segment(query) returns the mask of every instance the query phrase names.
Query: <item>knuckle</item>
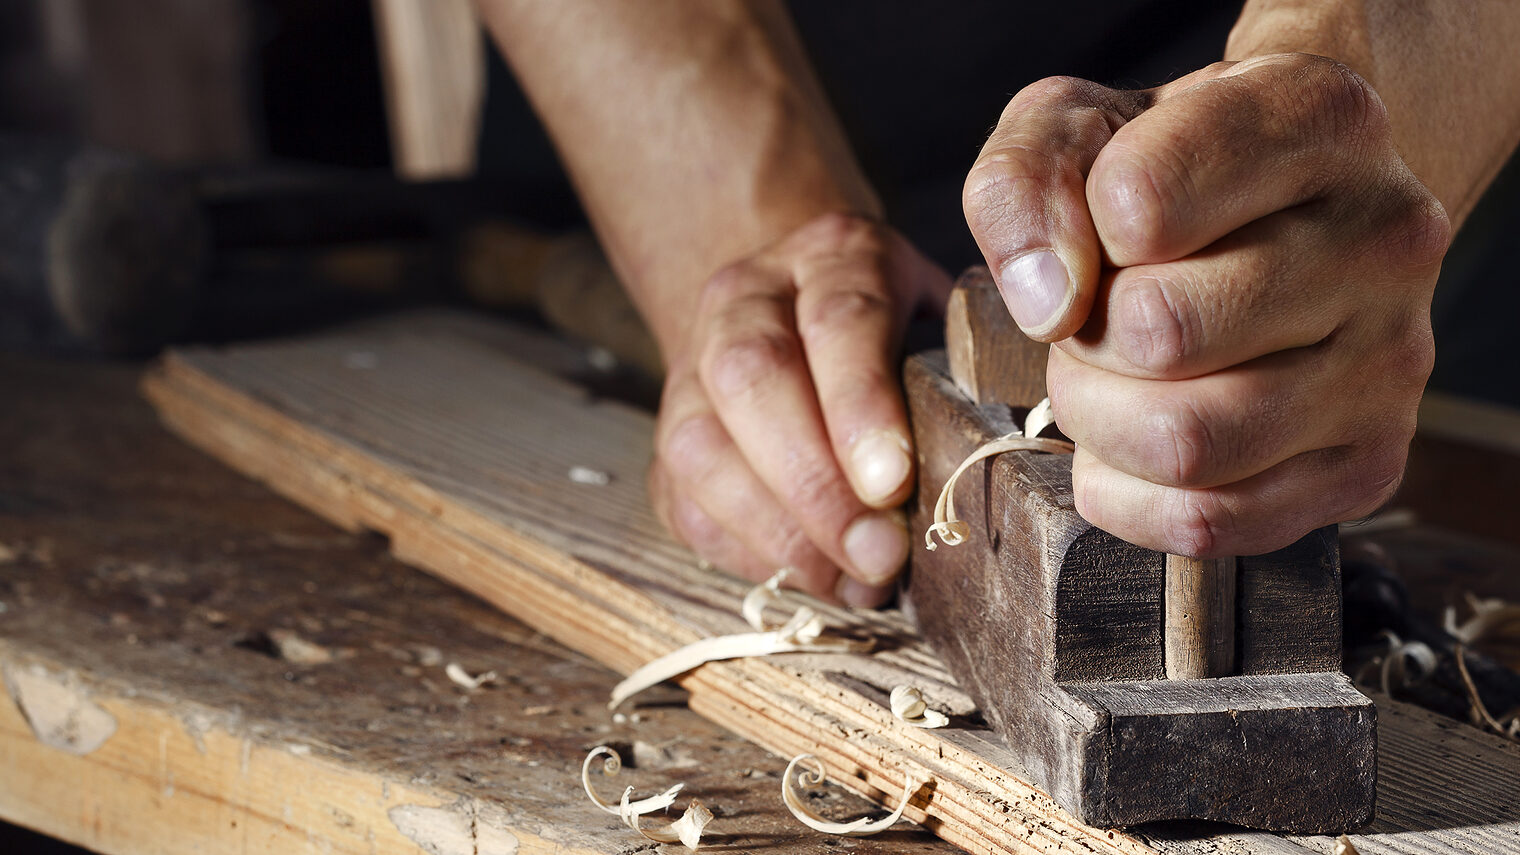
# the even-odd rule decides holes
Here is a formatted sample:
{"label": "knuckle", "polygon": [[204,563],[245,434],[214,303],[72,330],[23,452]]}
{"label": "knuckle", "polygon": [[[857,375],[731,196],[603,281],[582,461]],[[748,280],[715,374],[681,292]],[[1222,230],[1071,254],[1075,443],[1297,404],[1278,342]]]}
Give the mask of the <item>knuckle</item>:
{"label": "knuckle", "polygon": [[1202,483],[1218,460],[1216,456],[1222,451],[1209,421],[1195,406],[1185,401],[1154,410],[1146,421],[1147,427],[1144,447],[1151,450],[1150,458],[1147,462],[1155,474],[1168,486],[1183,487]]}
{"label": "knuckle", "polygon": [[1385,230],[1382,249],[1386,258],[1392,258],[1412,268],[1423,270],[1439,264],[1448,250],[1452,237],[1452,227],[1445,208],[1422,186],[1412,179],[1410,191],[1398,206],[1399,211],[1390,227]]}
{"label": "knuckle", "polygon": [[880,242],[879,230],[874,222],[853,214],[841,212],[829,212],[812,219],[798,231],[798,237],[808,245],[835,248]]}
{"label": "knuckle", "polygon": [[1187,168],[1175,146],[1150,146],[1144,153],[1117,148],[1104,151],[1094,169],[1090,181],[1090,188],[1095,202],[1093,214],[1109,254],[1128,259],[1155,259],[1165,254],[1165,241],[1170,213],[1186,205],[1190,187]]}
{"label": "knuckle", "polygon": [[1203,557],[1216,557],[1231,537],[1236,528],[1234,516],[1227,505],[1211,492],[1205,491],[1176,490],[1169,492],[1162,514],[1163,536],[1175,554]]}
{"label": "knuckle", "polygon": [[676,480],[689,482],[700,480],[730,444],[726,432],[716,414],[708,412],[686,417],[662,433],[656,448],[657,462]]}
{"label": "knuckle", "polygon": [[1424,317],[1406,324],[1398,338],[1385,352],[1389,365],[1387,375],[1398,389],[1412,390],[1417,394],[1422,389],[1433,371],[1436,355],[1433,334],[1428,321]]}
{"label": "knuckle", "polygon": [[1367,455],[1352,471],[1352,480],[1347,492],[1355,499],[1348,517],[1354,519],[1372,515],[1392,501],[1404,477],[1408,446],[1407,437],[1402,443],[1391,439],[1381,447]]}
{"label": "knuckle", "polygon": [[1387,115],[1383,103],[1365,79],[1341,62],[1322,56],[1304,55],[1302,59],[1303,64],[1288,78],[1293,94],[1308,115],[1325,118],[1334,128],[1353,133],[1387,129]]}
{"label": "knuckle", "polygon": [[893,315],[893,305],[885,294],[858,289],[831,291],[820,295],[809,304],[807,315],[798,326],[805,339],[812,341],[838,334],[854,334],[866,327],[880,326]]}
{"label": "knuckle", "polygon": [[712,553],[725,538],[725,534],[720,526],[694,502],[677,496],[670,504],[669,529],[686,545],[704,555]]}
{"label": "knuckle", "polygon": [[1024,87],[1010,103],[1004,113],[1004,119],[1016,116],[1033,105],[1059,105],[1092,101],[1101,89],[1099,85],[1085,79],[1069,76],[1052,76],[1034,82]]}
{"label": "knuckle", "polygon": [[962,198],[963,211],[973,233],[984,234],[1008,219],[1017,219],[1026,202],[1037,199],[1051,167],[1047,155],[1030,148],[1011,146],[983,155],[970,170],[963,187]]}
{"label": "knuckle", "polygon": [[849,510],[840,500],[845,491],[834,469],[810,458],[799,462],[788,475],[786,500],[798,513],[824,521],[839,520],[841,528],[845,515],[840,511]]}
{"label": "knuckle", "polygon": [[803,566],[814,562],[817,551],[804,530],[796,523],[788,523],[780,528],[770,540],[771,544],[770,561],[780,566]]}
{"label": "knuckle", "polygon": [[1200,323],[1197,311],[1189,300],[1176,298],[1172,287],[1157,279],[1148,277],[1125,284],[1116,303],[1117,310],[1110,313],[1109,320],[1120,355],[1133,366],[1149,376],[1168,379],[1184,367],[1197,351]]}
{"label": "knuckle", "polygon": [[716,336],[704,350],[700,363],[700,373],[708,390],[715,398],[730,401],[747,397],[772,380],[778,373],[793,368],[802,357],[795,336],[780,330],[748,331],[734,336]]}
{"label": "knuckle", "polygon": [[741,261],[723,267],[710,276],[702,288],[701,300],[712,305],[721,305],[740,298],[749,292],[753,286],[753,273],[748,263]]}

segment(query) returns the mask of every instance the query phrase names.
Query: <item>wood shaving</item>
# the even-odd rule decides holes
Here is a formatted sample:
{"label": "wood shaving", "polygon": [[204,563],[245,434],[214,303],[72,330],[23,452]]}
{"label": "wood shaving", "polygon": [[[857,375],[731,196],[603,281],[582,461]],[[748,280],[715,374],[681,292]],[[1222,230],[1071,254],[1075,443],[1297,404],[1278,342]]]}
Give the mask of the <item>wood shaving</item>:
{"label": "wood shaving", "polygon": [[445,675],[455,684],[468,690],[473,691],[498,680],[498,675],[493,671],[487,671],[475,676],[470,675],[459,663],[451,662],[445,666]]}
{"label": "wood shaving", "polygon": [[1455,607],[1446,607],[1443,617],[1443,628],[1464,644],[1474,644],[1483,640],[1498,637],[1513,640],[1520,639],[1520,607],[1498,598],[1480,599],[1470,593],[1465,594],[1465,599],[1473,615],[1465,621],[1458,624]]}
{"label": "wood shaving", "polygon": [[1346,834],[1342,834],[1335,842],[1332,855],[1360,855],[1359,851]]}
{"label": "wood shaving", "polygon": [[1406,689],[1422,682],[1434,673],[1438,660],[1436,654],[1427,644],[1417,641],[1406,642],[1390,630],[1383,630],[1378,637],[1388,642],[1389,650],[1383,655],[1372,659],[1358,674],[1358,682],[1365,682],[1365,671],[1369,668],[1377,668],[1379,673],[1378,685],[1383,694],[1392,696],[1394,689]]}
{"label": "wood shaving", "polygon": [[327,648],[303,638],[292,630],[284,629],[272,629],[265,633],[275,652],[281,659],[297,664],[326,664],[334,659],[333,653]]}
{"label": "wood shaving", "polygon": [[944,727],[950,719],[944,714],[927,706],[921,690],[915,687],[900,684],[892,689],[889,696],[889,705],[894,716],[912,726],[929,729]]}
{"label": "wood shaving", "polygon": [[1054,417],[1050,399],[1046,397],[1033,407],[1026,416],[1022,434],[1027,437],[1037,438],[1044,429],[1054,423]]}
{"label": "wood shaving", "polygon": [[751,588],[743,599],[740,612],[745,621],[756,631],[763,632],[775,628],[766,625],[763,615],[764,609],[778,598],[780,586],[795,570],[791,567],[783,567],[764,582]]}
{"label": "wood shaving", "polygon": [[581,777],[584,791],[593,803],[605,812],[617,816],[626,826],[652,841],[663,843],[681,842],[690,850],[697,850],[702,833],[714,816],[700,801],[693,799],[679,819],[664,828],[645,828],[641,821],[643,816],[658,811],[663,811],[672,805],[685,784],[679,783],[656,795],[635,801],[631,800],[632,786],[625,788],[617,804],[607,802],[597,795],[591,783],[592,764],[598,758],[603,758],[603,775],[614,776],[622,769],[621,759],[617,753],[607,746],[597,746],[590,751],[583,762]]}
{"label": "wood shaving", "polygon": [[1023,450],[1053,453],[1071,453],[1075,448],[1074,444],[1062,440],[1034,437],[1025,437],[1021,432],[1015,431],[986,443],[972,452],[957,468],[947,480],[939,495],[934,512],[934,521],[925,534],[926,547],[933,552],[937,547],[933,539],[936,534],[946,546],[956,546],[963,543],[970,531],[969,525],[956,517],[953,494],[956,482],[965,471],[980,461],[1004,453]]}
{"label": "wood shaving", "polygon": [[[608,708],[615,709],[630,697],[655,685],[678,676],[708,662],[786,653],[856,653],[868,651],[873,645],[869,640],[823,638],[823,619],[810,607],[801,605],[785,623],[774,629],[706,638],[677,649],[640,667],[613,688]],[[790,569],[784,568],[767,581],[751,590],[741,608],[751,626],[765,627],[762,614],[765,604],[776,595],[781,580]]]}
{"label": "wood shaving", "polygon": [[[920,783],[909,774],[905,776],[903,796],[896,809],[886,817],[875,820],[863,817],[849,822],[833,822],[815,813],[805,804],[802,796],[793,783],[794,779],[804,790],[820,786],[825,779],[823,766],[816,756],[802,753],[791,760],[782,776],[782,794],[784,803],[796,819],[810,828],[828,834],[855,837],[869,836],[885,831],[899,820]],[[798,771],[798,766],[808,762],[817,768]]]}

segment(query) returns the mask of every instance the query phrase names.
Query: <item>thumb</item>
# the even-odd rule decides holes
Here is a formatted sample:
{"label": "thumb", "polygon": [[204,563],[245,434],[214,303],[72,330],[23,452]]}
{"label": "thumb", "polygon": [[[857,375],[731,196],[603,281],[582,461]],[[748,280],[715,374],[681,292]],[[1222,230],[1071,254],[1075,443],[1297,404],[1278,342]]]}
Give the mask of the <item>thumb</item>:
{"label": "thumb", "polygon": [[1015,322],[1032,339],[1049,343],[1072,336],[1085,322],[1095,297],[1102,261],[1099,238],[1087,206],[1086,178],[1094,160],[1117,128],[1144,110],[1147,93],[1117,91],[1074,78],[1049,78],[1025,88],[1009,104],[968,175],[963,194],[963,206],[968,223]]}

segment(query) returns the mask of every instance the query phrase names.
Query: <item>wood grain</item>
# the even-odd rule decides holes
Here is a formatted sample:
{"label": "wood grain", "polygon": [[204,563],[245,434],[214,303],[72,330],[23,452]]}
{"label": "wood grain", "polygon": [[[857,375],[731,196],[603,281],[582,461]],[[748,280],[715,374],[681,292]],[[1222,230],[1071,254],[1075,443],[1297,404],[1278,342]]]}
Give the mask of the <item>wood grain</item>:
{"label": "wood grain", "polygon": [[1166,558],[1164,590],[1166,676],[1170,679],[1191,679],[1225,676],[1235,673],[1236,562],[1234,558],[1220,559],[1201,559],[1169,554]]}
{"label": "wood grain", "polygon": [[[698,567],[690,554],[663,535],[644,501],[641,476],[648,459],[652,419],[646,414],[603,400],[507,359],[490,343],[502,329],[455,319],[405,318],[310,339],[224,350],[174,353],[148,380],[146,389],[168,425],[195,443],[344,526],[385,531],[398,555],[475,593],[565,643],[623,672],[690,639],[740,628],[736,607],[746,584]],[[989,731],[967,719],[944,731],[917,731],[890,717],[884,693],[896,681],[922,684],[931,700],[950,708],[967,703],[901,615],[821,608],[831,625],[884,640],[872,656],[712,663],[682,678],[693,709],[780,753],[812,748],[828,763],[832,779],[871,797],[891,793],[906,769],[934,781],[916,795],[909,816],[972,852],[1159,852],[1147,836],[1085,827],[1021,780],[1019,762]],[[1391,775],[1382,793],[1383,828],[1403,830],[1357,838],[1371,852],[1520,852],[1514,787],[1520,760],[1513,748],[1463,727],[1461,769],[1437,764],[1411,746],[1439,734],[1430,719],[1393,703],[1382,708],[1384,767],[1417,767],[1414,778]],[[613,476],[605,488],[573,484],[564,475],[572,465],[592,466]],[[1219,840],[1188,840],[1169,851],[1220,852]],[[1431,787],[1466,794],[1426,813]],[[1474,790],[1473,769],[1505,772],[1501,782]],[[1253,837],[1224,834],[1228,846],[1251,853]],[[1312,841],[1291,841],[1299,850],[1328,851]],[[371,353],[361,371],[345,355]]]}

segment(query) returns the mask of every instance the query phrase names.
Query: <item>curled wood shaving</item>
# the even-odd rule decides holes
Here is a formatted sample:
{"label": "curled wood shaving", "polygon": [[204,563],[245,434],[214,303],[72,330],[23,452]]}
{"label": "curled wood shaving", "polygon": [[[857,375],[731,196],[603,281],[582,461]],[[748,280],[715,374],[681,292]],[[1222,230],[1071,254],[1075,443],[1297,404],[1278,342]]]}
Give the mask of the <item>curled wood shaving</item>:
{"label": "curled wood shaving", "polygon": [[892,689],[889,696],[889,705],[894,716],[912,726],[929,729],[944,727],[949,721],[948,717],[942,713],[929,707],[924,699],[922,692],[918,688],[900,684]]}
{"label": "curled wood shaving", "polygon": [[461,687],[471,691],[477,690],[483,686],[496,682],[498,677],[495,671],[487,671],[475,676],[470,675],[459,663],[451,662],[445,666],[445,674],[450,681]]}
{"label": "curled wood shaving", "polygon": [[[706,638],[687,645],[643,665],[614,687],[608,707],[614,709],[631,696],[708,662],[785,653],[809,652],[818,653],[856,653],[868,651],[873,643],[868,640],[822,638],[824,625],[821,617],[810,607],[802,606],[783,624],[773,629]],[[783,568],[769,580],[749,592],[740,609],[752,627],[764,628],[763,613],[766,603],[773,599],[790,568]]]}
{"label": "curled wood shaving", "polygon": [[1512,604],[1498,598],[1480,599],[1469,592],[1464,596],[1473,615],[1465,621],[1458,624],[1455,607],[1446,607],[1443,618],[1444,629],[1464,644],[1472,644],[1497,636],[1505,636],[1510,640],[1520,639],[1520,605]]}
{"label": "curled wood shaving", "polygon": [[1373,659],[1367,666],[1379,667],[1379,687],[1384,694],[1392,695],[1394,688],[1406,688],[1417,685],[1434,673],[1437,663],[1437,655],[1426,643],[1415,641],[1406,642],[1390,630],[1385,630],[1378,636],[1388,642],[1389,648],[1385,655]]}
{"label": "curled wood shaving", "polygon": [[1045,428],[1054,423],[1054,417],[1050,399],[1046,397],[1033,407],[1026,416],[1022,435],[1036,439]]}
{"label": "curled wood shaving", "polygon": [[970,530],[969,525],[956,517],[953,494],[955,485],[960,476],[973,465],[990,457],[1012,451],[1027,450],[1054,453],[1070,453],[1076,448],[1073,444],[1062,440],[1034,437],[1026,437],[1016,431],[988,442],[972,452],[957,468],[947,480],[936,502],[933,523],[925,534],[926,547],[933,552],[937,547],[932,536],[937,535],[946,546],[957,546],[964,541]]}
{"label": "curled wood shaving", "polygon": [[[812,829],[825,833],[853,837],[869,836],[887,830],[901,818],[913,792],[917,789],[920,783],[909,774],[905,775],[904,791],[901,801],[895,810],[887,816],[874,821],[864,817],[848,822],[833,822],[815,813],[803,803],[803,798],[793,783],[793,779],[806,790],[820,785],[825,779],[824,770],[821,763],[815,755],[804,754],[793,757],[782,776],[782,794],[784,803],[796,819]],[[797,771],[797,767],[804,763],[814,764],[816,768]]]}
{"label": "curled wood shaving", "polygon": [[695,798],[691,801],[680,819],[663,828],[645,828],[640,819],[648,814],[664,810],[673,804],[684,785],[679,783],[659,794],[635,801],[630,800],[634,787],[626,787],[616,805],[606,802],[596,794],[590,779],[592,764],[599,757],[603,758],[603,773],[609,776],[616,775],[621,769],[621,761],[617,753],[607,746],[596,746],[583,761],[581,777],[584,791],[593,803],[605,812],[617,816],[626,826],[652,841],[664,843],[680,842],[692,850],[698,849],[700,838],[706,826],[713,818],[711,811]]}
{"label": "curled wood shaving", "polygon": [[741,615],[750,626],[759,633],[773,628],[766,625],[763,616],[764,609],[778,598],[780,586],[795,570],[791,567],[783,567],[763,583],[755,586],[747,593],[741,604]]}
{"label": "curled wood shaving", "polygon": [[972,452],[957,468],[947,480],[936,502],[933,523],[925,534],[926,547],[933,552],[937,547],[932,537],[937,534],[946,546],[956,546],[963,542],[969,533],[969,525],[957,518],[954,506],[954,486],[961,475],[974,464],[996,455],[1018,450],[1041,451],[1051,453],[1072,453],[1075,449],[1074,444],[1063,440],[1038,437],[1039,433],[1054,422],[1050,399],[1046,397],[1033,407],[1026,416],[1022,431],[1016,430],[985,444]]}
{"label": "curled wood shaving", "polygon": [[1346,834],[1342,834],[1335,842],[1332,855],[1360,855],[1359,851]]}

